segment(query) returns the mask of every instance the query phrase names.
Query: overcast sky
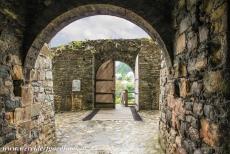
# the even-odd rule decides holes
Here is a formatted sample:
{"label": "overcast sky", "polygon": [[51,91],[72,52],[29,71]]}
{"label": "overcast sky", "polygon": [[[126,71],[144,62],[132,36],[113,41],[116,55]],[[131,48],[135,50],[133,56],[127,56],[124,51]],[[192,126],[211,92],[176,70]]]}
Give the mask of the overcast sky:
{"label": "overcast sky", "polygon": [[54,47],[69,43],[69,42],[79,40],[86,40],[105,39],[118,39],[122,38],[124,39],[145,38],[149,38],[149,35],[144,31],[140,28],[134,24],[124,19],[118,17],[103,15],[95,15],[97,16],[92,16],[81,19],[74,22],[70,24],[57,33],[50,42],[50,47]]}

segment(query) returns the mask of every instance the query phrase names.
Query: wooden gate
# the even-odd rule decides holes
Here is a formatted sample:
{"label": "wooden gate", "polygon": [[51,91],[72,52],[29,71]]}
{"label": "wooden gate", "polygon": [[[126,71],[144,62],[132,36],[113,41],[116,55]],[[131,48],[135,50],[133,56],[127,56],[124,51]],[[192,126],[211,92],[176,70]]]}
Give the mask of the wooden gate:
{"label": "wooden gate", "polygon": [[100,66],[101,67],[97,70],[95,82],[95,103],[94,107],[97,108],[115,108],[115,65],[113,60],[108,60]]}

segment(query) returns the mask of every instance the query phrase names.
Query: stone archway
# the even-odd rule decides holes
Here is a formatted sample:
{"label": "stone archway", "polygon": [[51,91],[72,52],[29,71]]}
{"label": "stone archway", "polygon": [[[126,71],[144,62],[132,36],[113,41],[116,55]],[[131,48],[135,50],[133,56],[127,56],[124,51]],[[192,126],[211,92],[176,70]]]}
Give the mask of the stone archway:
{"label": "stone archway", "polygon": [[68,11],[54,19],[42,30],[33,42],[28,51],[25,60],[24,66],[24,70],[25,80],[28,81],[30,80],[30,70],[34,68],[35,62],[40,50],[44,44],[45,43],[50,41],[54,35],[64,27],[70,23],[81,18],[94,15],[110,15],[120,17],[128,20],[134,23],[140,27],[149,34],[151,38],[157,42],[161,47],[163,49],[163,53],[168,67],[172,66],[171,61],[171,59],[166,46],[158,33],[147,21],[137,14],[133,12],[130,10],[120,7],[112,5],[104,4],[93,4],[91,5],[83,5]]}
{"label": "stone archway", "polygon": [[[162,39],[158,33],[153,27],[152,25],[147,22],[147,21],[137,14],[131,11],[124,8],[112,5],[104,4],[94,4],[92,5],[85,5],[77,7],[62,14],[53,20],[43,28],[40,32],[35,38],[27,53],[24,64],[24,76],[27,83],[30,83],[31,79],[31,70],[34,68],[36,60],[39,54],[41,48],[43,47],[44,43],[49,42],[55,34],[68,24],[78,19],[94,15],[110,15],[120,17],[128,20],[134,23],[147,32],[154,42],[158,42],[155,44],[160,48],[161,48],[164,54],[164,56],[166,60],[167,66],[172,66],[171,61],[170,55],[168,51],[167,47],[170,48],[171,47],[166,46]],[[149,103],[145,102],[142,108],[146,107],[150,107]],[[48,129],[53,131],[54,128],[52,127],[53,128]],[[52,115],[50,119],[52,120],[53,119]]]}

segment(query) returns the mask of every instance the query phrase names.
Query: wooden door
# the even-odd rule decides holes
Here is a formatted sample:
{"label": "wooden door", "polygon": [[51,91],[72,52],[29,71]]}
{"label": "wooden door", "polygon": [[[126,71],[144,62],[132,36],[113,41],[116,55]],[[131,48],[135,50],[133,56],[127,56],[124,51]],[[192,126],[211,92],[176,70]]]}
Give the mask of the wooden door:
{"label": "wooden door", "polygon": [[100,66],[96,74],[95,87],[96,85],[95,96],[95,108],[115,108],[115,65],[113,60],[108,60]]}

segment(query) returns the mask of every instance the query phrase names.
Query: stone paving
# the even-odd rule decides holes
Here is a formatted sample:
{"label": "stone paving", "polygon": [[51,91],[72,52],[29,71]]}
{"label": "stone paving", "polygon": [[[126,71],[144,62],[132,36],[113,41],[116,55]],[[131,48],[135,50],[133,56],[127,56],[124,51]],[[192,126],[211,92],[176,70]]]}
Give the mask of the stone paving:
{"label": "stone paving", "polygon": [[134,120],[132,114],[132,113],[129,107],[124,107],[124,106],[120,104],[116,104],[116,108],[114,109],[103,109],[99,110],[99,112],[91,119],[94,120],[129,120],[133,121]]}
{"label": "stone paving", "polygon": [[74,154],[78,153],[83,154],[128,154],[163,154],[163,153],[158,142],[158,131],[159,115],[159,111],[144,111],[140,112],[141,117],[143,118],[143,122],[136,121],[132,120],[97,120],[84,121],[80,120],[90,111],[80,111],[82,112],[56,114],[56,126],[57,146],[59,147],[63,146],[68,147],[76,147],[76,150],[66,151],[58,151],[53,154]]}

